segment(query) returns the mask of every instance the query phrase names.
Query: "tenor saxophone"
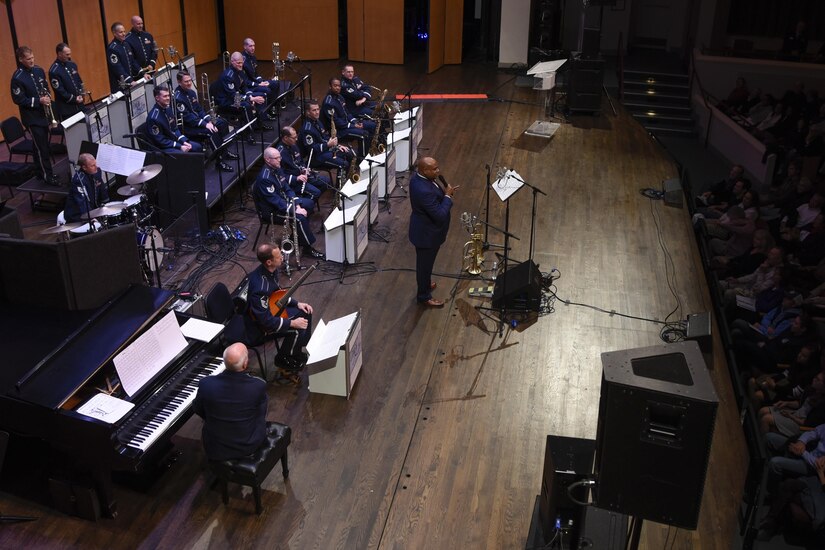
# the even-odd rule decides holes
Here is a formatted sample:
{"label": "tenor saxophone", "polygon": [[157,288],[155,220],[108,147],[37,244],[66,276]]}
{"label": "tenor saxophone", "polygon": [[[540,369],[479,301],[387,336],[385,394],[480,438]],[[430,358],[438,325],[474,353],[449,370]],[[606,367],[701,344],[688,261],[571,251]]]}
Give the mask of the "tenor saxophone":
{"label": "tenor saxophone", "polygon": [[347,176],[349,180],[355,183],[356,182],[360,181],[360,169],[359,171],[357,156],[353,156],[353,158],[350,164]]}

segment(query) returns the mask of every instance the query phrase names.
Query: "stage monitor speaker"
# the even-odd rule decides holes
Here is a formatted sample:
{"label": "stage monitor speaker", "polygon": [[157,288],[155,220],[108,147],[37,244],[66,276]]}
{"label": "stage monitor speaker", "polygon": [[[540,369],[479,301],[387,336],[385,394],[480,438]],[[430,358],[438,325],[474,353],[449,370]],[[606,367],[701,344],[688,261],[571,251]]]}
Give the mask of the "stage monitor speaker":
{"label": "stage monitor speaker", "polygon": [[538,266],[531,259],[509,269],[496,279],[492,300],[492,308],[520,309],[539,312],[541,303],[541,273]]}
{"label": "stage monitor speaker", "polygon": [[568,92],[568,105],[571,111],[581,111],[596,112],[601,110],[601,104],[604,68],[604,61],[600,59],[580,59],[574,59],[571,65]]}
{"label": "stage monitor speaker", "polygon": [[[547,435],[541,492],[539,498],[539,520],[543,533],[545,543],[551,540],[556,531],[555,525],[557,517],[564,529],[571,528],[571,534],[578,533],[583,522],[586,507],[576,504],[568,495],[568,488],[575,482],[592,478],[595,444],[594,440]],[[587,488],[573,489],[573,496],[584,503],[588,500]],[[574,540],[578,537],[573,535]]]}
{"label": "stage monitor speaker", "polygon": [[600,50],[601,30],[597,28],[584,28],[582,36],[582,49],[581,54],[583,59],[591,59],[599,56]]}
{"label": "stage monitor speaker", "polygon": [[664,201],[666,205],[679,208],[682,208],[683,204],[683,192],[681,183],[678,178],[673,178],[671,179],[664,180],[663,185]]}
{"label": "stage monitor speaker", "polygon": [[602,353],[603,370],[598,420],[595,469],[596,477],[595,504],[601,508],[686,529],[695,529],[697,525],[715,422],[718,399],[698,344],[692,341],[664,345]]}

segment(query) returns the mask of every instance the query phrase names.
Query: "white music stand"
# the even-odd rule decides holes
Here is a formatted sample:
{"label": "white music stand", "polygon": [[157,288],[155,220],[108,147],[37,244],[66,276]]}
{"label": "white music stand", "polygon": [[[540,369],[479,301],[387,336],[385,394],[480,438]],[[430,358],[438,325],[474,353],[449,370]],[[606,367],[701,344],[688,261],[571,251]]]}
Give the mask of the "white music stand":
{"label": "white music stand", "polygon": [[392,133],[387,136],[387,145],[396,149],[396,172],[405,172],[409,170],[410,166],[410,137],[412,128],[408,128]]}
{"label": "white music stand", "polygon": [[80,111],[60,123],[63,128],[68,160],[73,164],[77,164],[77,159],[80,153],[80,146],[83,141],[91,141],[91,137],[89,129],[86,123],[86,117],[84,112]]}
{"label": "white music stand", "polygon": [[306,366],[309,377],[309,392],[341,396],[348,399],[363,364],[362,325],[359,311],[358,311],[326,323],[321,319],[315,328],[306,347],[309,358]]}
{"label": "white music stand", "polygon": [[399,112],[394,115],[394,131],[400,131],[409,128],[414,125],[414,122],[419,110],[419,105],[411,109]]}
{"label": "white music stand", "polygon": [[537,63],[527,71],[527,75],[531,75],[542,80],[533,87],[537,90],[551,90],[555,87],[557,71],[567,62],[567,59],[561,59],[559,60],[549,61]]}
{"label": "white music stand", "polygon": [[351,264],[358,262],[366,249],[368,242],[368,234],[369,228],[366,201],[355,204],[349,200],[345,200],[346,208],[343,214],[340,206],[332,211],[324,222],[325,240],[325,254],[327,260],[344,264],[345,260]]}
{"label": "white music stand", "polygon": [[367,196],[367,189],[371,190],[370,203],[367,208],[370,219],[370,224],[374,224],[378,216],[378,201],[379,197],[377,184],[378,174],[374,170],[372,185],[368,185],[369,171],[357,182],[348,181],[341,189],[342,193],[351,199],[351,205],[349,202],[346,208],[354,207],[366,202]]}

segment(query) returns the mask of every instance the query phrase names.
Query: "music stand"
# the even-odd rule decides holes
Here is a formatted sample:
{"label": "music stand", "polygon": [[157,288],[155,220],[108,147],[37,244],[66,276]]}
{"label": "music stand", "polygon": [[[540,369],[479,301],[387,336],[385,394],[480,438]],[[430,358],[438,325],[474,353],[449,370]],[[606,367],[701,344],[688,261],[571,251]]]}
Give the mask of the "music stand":
{"label": "music stand", "polygon": [[[347,219],[347,215],[346,200],[352,201],[353,199],[332,185],[330,188],[334,193],[338,193],[341,199],[341,209],[343,240],[343,256],[341,264],[341,269],[339,283],[343,284],[347,268],[362,265],[373,264],[373,262],[358,262],[350,263],[348,257],[346,231]],[[353,234],[357,234],[357,227],[355,224],[355,219],[353,219]],[[344,171],[338,170],[340,180]],[[357,258],[357,250],[354,251],[354,258]],[[357,238],[354,239],[356,248],[358,242]],[[367,227],[369,227],[369,218],[367,218]],[[367,230],[367,241],[369,240]],[[367,199],[369,202],[369,195]]]}

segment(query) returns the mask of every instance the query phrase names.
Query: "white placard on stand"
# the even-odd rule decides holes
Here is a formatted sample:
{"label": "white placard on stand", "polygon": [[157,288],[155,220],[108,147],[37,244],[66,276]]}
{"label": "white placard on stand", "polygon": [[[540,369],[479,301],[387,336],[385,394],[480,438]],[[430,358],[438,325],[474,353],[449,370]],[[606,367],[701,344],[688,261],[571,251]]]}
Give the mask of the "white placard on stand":
{"label": "white placard on stand", "polygon": [[378,174],[378,186],[382,195],[385,184],[386,173],[384,165],[385,165],[387,153],[386,152],[376,155],[369,155],[363,160],[361,162],[359,166],[361,179],[367,179],[370,175],[370,168],[372,168],[372,176]]}
{"label": "white placard on stand", "polygon": [[412,126],[413,125],[413,121],[417,115],[419,110],[419,106],[416,106],[411,109],[399,112],[394,115],[394,130],[397,131],[403,130]]}
{"label": "white placard on stand", "polygon": [[315,328],[306,348],[309,356],[306,369],[309,375],[309,390],[314,393],[320,393],[340,396],[348,398],[363,364],[362,325],[359,311],[326,323],[322,318]]}
{"label": "white placard on stand", "polygon": [[396,165],[397,151],[393,148],[386,153],[386,161],[384,166],[385,170],[385,188],[379,188],[379,197],[382,199],[392,193],[395,188],[397,183],[396,176]]}
{"label": "white placard on stand", "polygon": [[[373,182],[370,187],[371,193],[371,203],[368,207],[368,213],[370,216],[370,224],[374,224],[377,220],[379,207],[379,197],[377,180],[378,178],[378,174],[374,173],[373,178]],[[366,183],[368,175],[365,175],[364,178],[354,185],[353,189],[357,188],[362,190],[360,192],[352,196],[352,204],[357,205],[366,202],[366,195],[367,187]]]}
{"label": "white placard on stand", "polygon": [[345,220],[340,206],[333,210],[324,222],[325,238],[325,255],[327,260],[342,263],[346,259],[350,264],[358,261],[366,249],[368,242],[368,226],[366,201],[355,202],[345,198],[346,207]]}
{"label": "white placard on stand", "polygon": [[[123,136],[134,132],[136,128],[147,120],[148,110],[146,99],[146,83],[144,81],[132,87],[127,94],[119,92],[113,96],[115,100],[109,102],[108,108],[112,135],[112,143],[126,147],[132,144],[131,138]],[[153,100],[151,106],[155,105]]]}
{"label": "white placard on stand", "polygon": [[410,139],[411,127],[403,130],[394,132],[387,137],[389,146],[396,150],[396,172],[406,172],[409,168]]}
{"label": "white placard on stand", "polygon": [[83,141],[90,141],[91,138],[89,128],[86,123],[86,115],[81,111],[61,122],[64,133],[67,152],[67,156],[70,162],[76,164],[78,156],[80,152],[80,146]]}

